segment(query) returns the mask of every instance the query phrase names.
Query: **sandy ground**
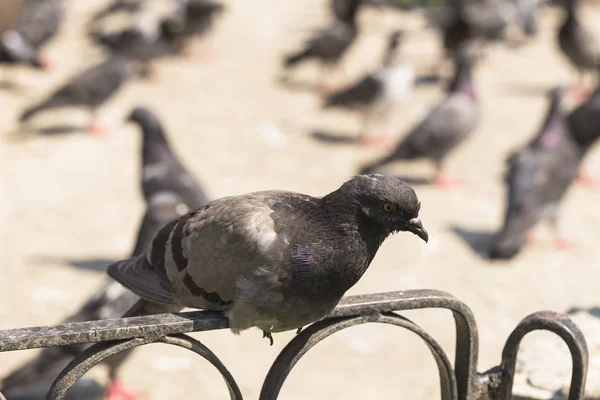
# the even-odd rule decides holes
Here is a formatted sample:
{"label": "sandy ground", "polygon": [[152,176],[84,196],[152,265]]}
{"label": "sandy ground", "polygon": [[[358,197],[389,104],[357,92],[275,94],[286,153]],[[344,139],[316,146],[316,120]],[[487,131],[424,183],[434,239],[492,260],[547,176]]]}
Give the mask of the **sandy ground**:
{"label": "sandy ground", "polygon": [[[354,136],[359,122],[351,113],[320,111],[320,98],[310,91],[291,91],[277,83],[282,53],[299,45],[310,30],[327,22],[325,1],[232,0],[212,36],[193,45],[194,57],[157,62],[153,80],[132,82],[101,110],[101,118],[111,133],[101,140],[80,134],[38,137],[24,141],[14,141],[17,113],[75,72],[103,57],[80,36],[88,16],[104,2],[70,0],[65,28],[46,50],[56,62],[56,69],[44,74],[23,69],[2,70],[3,78],[17,79],[23,87],[17,92],[0,91],[0,124],[5,134],[0,137],[0,238],[2,257],[0,285],[0,329],[56,323],[74,310],[104,278],[103,266],[130,253],[143,206],[138,187],[140,134],[121,122],[134,105],[150,105],[163,119],[176,151],[214,197],[265,189],[287,189],[318,195],[331,191],[357,171],[358,166],[381,152],[317,141],[309,134],[316,131]],[[432,236],[427,246],[411,235],[397,235],[387,241],[361,281],[349,292],[354,294],[423,288],[447,290],[470,306],[478,319],[481,349],[479,371],[498,364],[503,343],[516,324],[529,313],[543,309],[557,310],[598,305],[598,249],[600,192],[575,186],[564,201],[560,228],[581,245],[574,251],[558,252],[546,242],[527,251],[512,263],[489,263],[477,255],[501,220],[504,190],[501,182],[506,154],[526,141],[537,128],[546,107],[544,93],[554,85],[568,83],[574,75],[557,50],[555,39],[556,14],[551,9],[544,13],[542,32],[535,42],[516,49],[498,48],[492,53],[491,62],[479,69],[476,76],[483,117],[475,135],[449,158],[448,171],[467,182],[461,189],[447,193],[425,185],[415,187],[422,201],[422,220]],[[425,345],[404,331],[386,326],[365,326],[344,331],[316,346],[294,370],[282,391],[281,399],[338,398],[385,399],[438,399],[436,366]],[[189,352],[164,346],[149,346],[136,352],[123,369],[123,380],[134,387],[148,391],[151,399],[226,399],[228,391],[216,372]],[[437,37],[423,29],[419,15],[367,10],[361,15],[362,34],[345,61],[350,78],[376,66],[387,32],[399,26],[409,30],[405,55],[423,72],[437,61]],[[276,334],[273,348],[253,329],[237,337],[225,331],[196,335],[228,365],[247,399],[257,398],[266,371],[292,334]],[[451,313],[435,310],[406,313],[427,329],[453,355],[454,330]],[[419,88],[411,104],[403,109],[394,130],[399,136],[442,95],[439,87]],[[79,111],[63,111],[37,118],[35,124],[83,123],[86,115]],[[33,351],[1,354],[0,377],[33,355]],[[431,173],[426,164],[401,164],[389,171],[419,177]],[[596,150],[585,163],[590,172],[600,171],[600,156]],[[295,75],[298,79],[312,80],[318,70],[307,65]],[[599,9],[589,8],[584,16],[589,25],[600,13]]]}

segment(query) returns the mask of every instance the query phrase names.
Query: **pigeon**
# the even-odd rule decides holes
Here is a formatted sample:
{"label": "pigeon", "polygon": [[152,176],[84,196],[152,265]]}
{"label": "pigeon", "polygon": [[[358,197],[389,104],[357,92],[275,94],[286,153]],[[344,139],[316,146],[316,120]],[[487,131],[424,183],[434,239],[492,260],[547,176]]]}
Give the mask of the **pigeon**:
{"label": "pigeon", "polygon": [[560,49],[569,61],[578,71],[580,75],[579,85],[574,87],[575,94],[585,97],[589,94],[589,90],[586,89],[583,82],[584,74],[589,71],[597,71],[600,67],[600,43],[579,21],[576,14],[577,10],[577,0],[564,0],[565,18],[558,32],[558,41]]}
{"label": "pigeon", "polygon": [[321,198],[287,191],[264,191],[218,199],[164,226],[155,237],[149,250],[144,254],[110,265],[107,271],[109,275],[151,304],[153,309],[139,308],[137,314],[164,312],[183,307],[222,311],[229,321],[229,327],[235,333],[257,326],[272,343],[272,333],[301,328],[326,316],[337,304],[346,291],[356,283],[367,269],[383,241],[392,233],[402,231],[413,232],[427,243],[428,235],[419,218],[420,203],[414,190],[406,183],[396,178],[376,174],[356,176],[344,183],[341,187]]}
{"label": "pigeon", "polygon": [[362,173],[368,173],[377,171],[386,164],[394,161],[426,158],[434,161],[436,168],[435,184],[448,189],[456,183],[442,172],[442,163],[446,156],[474,131],[478,120],[479,114],[477,99],[472,78],[472,70],[478,56],[479,46],[472,41],[463,46],[455,58],[455,75],[448,89],[448,94],[401,142],[391,154],[363,168]]}
{"label": "pigeon", "polygon": [[325,28],[316,32],[305,44],[302,49],[285,57],[284,65],[285,69],[291,68],[302,62],[309,60],[316,60],[320,62],[323,74],[335,66],[340,59],[353,42],[357,35],[358,31],[357,23],[356,19],[361,0],[340,0],[335,13],[335,20]]}
{"label": "pigeon", "polygon": [[167,18],[161,20],[157,18],[146,16],[146,18],[140,17],[137,22],[119,32],[111,33],[103,33],[96,30],[91,30],[87,33],[95,43],[104,47],[113,53],[123,55],[132,60],[137,60],[146,61],[164,56],[175,54],[181,51],[183,44],[183,38],[177,21],[173,21]]}
{"label": "pigeon", "polygon": [[0,41],[0,62],[21,63],[44,69],[49,66],[49,61],[42,56],[39,52],[40,48],[50,40],[55,35],[59,28],[64,16],[64,5],[62,0],[29,0],[13,29],[4,32]]}
{"label": "pigeon", "polygon": [[494,259],[509,259],[517,255],[527,243],[533,241],[532,230],[540,221],[549,221],[556,233],[555,241],[558,246],[566,242],[558,236],[557,223],[557,207],[575,177],[581,157],[581,151],[569,132],[564,114],[560,108],[564,90],[555,87],[550,93],[550,103],[546,117],[536,137],[521,150],[510,156],[508,160],[507,189],[507,204],[503,227],[493,240],[489,250],[489,258]]}
{"label": "pigeon", "polygon": [[[352,86],[332,94],[325,101],[325,108],[337,107],[351,108],[361,110],[364,114],[363,128],[368,128],[373,117],[379,118],[383,114],[387,114],[395,103],[405,101],[410,97],[414,85],[415,71],[411,65],[400,60],[397,53],[402,36],[402,31],[396,31],[391,34],[384,60],[383,65],[373,73],[367,75]],[[363,144],[369,144],[368,138],[363,138]]]}
{"label": "pigeon", "polygon": [[180,162],[171,149],[159,120],[149,109],[142,107],[137,107],[130,113],[128,120],[139,125],[142,130],[143,137],[142,152],[142,191],[145,199],[149,199],[154,193],[169,191],[177,193],[183,200],[185,204],[196,206],[208,203],[208,196],[198,183]]}
{"label": "pigeon", "polygon": [[99,134],[103,132],[102,128],[96,123],[96,109],[118,91],[129,77],[129,60],[121,56],[113,56],[106,61],[94,66],[75,76],[66,84],[57,90],[49,97],[40,103],[25,110],[20,117],[20,122],[25,122],[41,111],[62,107],[77,106],[83,106],[89,109],[92,115],[92,121],[88,128],[88,132],[92,134]]}
{"label": "pigeon", "polygon": [[[74,357],[87,348],[87,343],[68,346],[45,348],[32,360],[26,363],[1,381],[0,387],[8,398],[21,398],[25,400],[43,400],[52,382]],[[76,312],[62,322],[66,323],[119,318],[138,301],[139,297],[112,279],[108,278]],[[204,204],[187,204],[174,192],[165,191],[154,193],[147,202],[147,208],[139,229],[136,243],[132,255],[144,254],[155,235],[162,226],[183,215],[192,207],[197,207]],[[123,387],[117,380],[118,369],[130,353],[126,351],[106,360],[109,370],[110,383],[107,390],[107,398],[115,400],[134,397],[131,391]],[[78,382],[77,397],[68,392],[71,399],[92,399],[90,392],[97,393],[97,385],[86,384],[82,386]],[[102,391],[94,398],[103,399]]]}

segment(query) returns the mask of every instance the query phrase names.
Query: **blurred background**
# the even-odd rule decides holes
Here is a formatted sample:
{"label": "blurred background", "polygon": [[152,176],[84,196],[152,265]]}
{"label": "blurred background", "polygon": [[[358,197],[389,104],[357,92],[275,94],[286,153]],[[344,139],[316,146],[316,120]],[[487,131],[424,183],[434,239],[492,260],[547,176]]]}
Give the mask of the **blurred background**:
{"label": "blurred background", "polygon": [[[365,276],[348,294],[429,288],[448,291],[471,307],[479,323],[481,372],[499,363],[503,343],[517,323],[531,312],[546,309],[564,312],[572,307],[591,308],[598,305],[600,215],[597,210],[600,199],[593,177],[600,177],[600,152],[591,148],[580,165],[569,166],[556,229],[543,224],[535,241],[528,235],[529,245],[513,257],[491,260],[489,250],[505,219],[507,158],[531,142],[544,122],[551,88],[562,87],[564,116],[582,105],[600,113],[600,106],[592,102],[597,69],[566,54],[579,43],[558,38],[569,6],[528,0],[491,0],[487,3],[456,3],[389,1],[330,1],[225,0],[218,4],[206,1],[195,10],[194,0],[85,0],[1,0],[0,105],[0,242],[2,259],[0,286],[0,329],[57,324],[74,313],[106,281],[105,266],[131,254],[148,199],[141,191],[143,137],[139,124],[128,118],[135,107],[147,107],[160,122],[173,152],[211,199],[259,190],[282,189],[322,196],[388,153],[439,106],[457,97],[477,114],[477,125],[460,132],[467,139],[455,142],[443,163],[443,172],[462,181],[453,185],[428,159],[404,160],[376,171],[407,178],[423,201],[420,216],[431,237],[427,245],[406,234],[387,239]],[[387,326],[364,326],[345,330],[318,345],[296,367],[283,387],[281,398],[439,399],[437,368],[425,345],[407,332]],[[150,399],[227,399],[227,390],[218,373],[190,352],[165,346],[147,346],[135,351],[119,371],[119,381]],[[259,330],[247,330],[238,338],[225,330],[193,335],[214,351],[233,374],[246,398],[257,398],[264,377],[277,354],[293,336],[293,332],[274,335],[275,345],[270,348]],[[451,313],[435,310],[405,313],[431,333],[453,356],[454,330]],[[576,15],[589,36],[584,41],[600,53],[600,5],[582,0]],[[466,42],[477,44],[467,84],[447,93]],[[0,377],[5,377],[38,354],[34,351],[1,353]],[[329,34],[337,40],[327,44],[321,58],[306,49]],[[544,217],[536,215],[516,234],[524,245],[526,232]],[[545,196],[535,191],[535,178],[521,189],[527,199]],[[107,380],[104,366],[89,373],[103,388]],[[458,24],[462,39],[447,46],[450,29]],[[23,112],[41,104],[48,108],[30,116]],[[454,124],[454,110],[437,125]],[[534,209],[546,207],[532,199]],[[578,69],[587,71],[582,82]],[[110,400],[128,398],[121,393]]]}

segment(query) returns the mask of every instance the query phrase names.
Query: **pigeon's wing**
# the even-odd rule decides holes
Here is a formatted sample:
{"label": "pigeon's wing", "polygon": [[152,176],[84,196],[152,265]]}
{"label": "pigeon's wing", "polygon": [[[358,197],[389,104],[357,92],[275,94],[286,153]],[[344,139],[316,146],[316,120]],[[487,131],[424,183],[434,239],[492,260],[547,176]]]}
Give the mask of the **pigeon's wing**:
{"label": "pigeon's wing", "polygon": [[227,309],[235,300],[237,283],[255,272],[258,268],[267,266],[270,261],[267,253],[270,247],[279,241],[271,215],[273,211],[269,205],[269,198],[280,192],[263,192],[243,196],[224,198],[214,201],[197,211],[188,214],[162,228],[152,243],[152,247],[145,257],[124,261],[110,266],[108,271],[111,276],[148,300],[165,303],[172,302],[191,307],[218,310]]}
{"label": "pigeon's wing", "polygon": [[317,32],[317,34],[310,39],[307,45],[313,55],[317,57],[325,59],[336,58],[340,56],[353,40],[355,33],[351,26],[340,21],[336,21],[325,29]]}
{"label": "pigeon's wing", "polygon": [[166,191],[170,191],[178,194],[186,205],[191,209],[195,209],[203,206],[208,203],[208,197],[202,187],[177,159],[174,154],[173,157],[169,162],[161,162],[145,166],[144,165],[142,179],[142,190],[146,199],[150,198],[157,193]]}
{"label": "pigeon's wing", "polygon": [[336,105],[357,106],[371,104],[383,93],[383,84],[380,79],[372,75],[368,75],[352,86],[337,93],[332,94],[326,102],[330,105]]}
{"label": "pigeon's wing", "polygon": [[466,95],[451,95],[440,105],[433,110],[400,144],[396,151],[398,158],[409,158],[428,157],[440,160],[453,148],[472,132],[477,122],[477,111],[475,102]]}
{"label": "pigeon's wing", "polygon": [[51,102],[59,104],[87,104],[91,106],[96,106],[102,103],[116,91],[123,83],[127,77],[127,65],[125,60],[119,57],[115,57],[98,65],[94,66],[71,79],[68,83],[56,92],[52,97]]}

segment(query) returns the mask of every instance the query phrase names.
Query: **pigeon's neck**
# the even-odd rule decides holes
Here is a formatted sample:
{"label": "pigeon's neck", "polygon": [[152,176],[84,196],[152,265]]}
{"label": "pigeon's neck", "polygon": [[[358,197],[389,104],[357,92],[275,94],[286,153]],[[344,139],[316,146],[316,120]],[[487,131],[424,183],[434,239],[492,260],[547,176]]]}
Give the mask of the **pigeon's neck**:
{"label": "pigeon's neck", "polygon": [[554,95],[551,101],[538,139],[539,139],[544,147],[553,147],[560,142],[563,124],[564,124],[564,117],[561,111],[561,95]]}
{"label": "pigeon's neck", "polygon": [[463,93],[474,99],[476,98],[476,95],[472,77],[472,67],[459,64],[457,66],[457,70],[448,88],[448,93],[456,93],[458,92]]}
{"label": "pigeon's neck", "polygon": [[582,151],[584,153],[597,141],[600,136],[600,129],[597,129],[598,123],[596,116],[600,115],[600,88],[599,86],[583,106],[588,107],[587,120],[585,121],[581,121],[580,127],[575,127],[574,129],[570,129],[571,136],[575,141]]}
{"label": "pigeon's neck", "polygon": [[577,4],[577,0],[563,0],[565,1],[564,5],[564,9],[566,14],[566,21],[569,23],[577,24],[577,18],[576,14]]}
{"label": "pigeon's neck", "polygon": [[143,133],[143,139],[142,160],[144,165],[153,164],[173,157],[172,152],[165,136],[162,128],[158,122],[154,121],[141,122]]}

